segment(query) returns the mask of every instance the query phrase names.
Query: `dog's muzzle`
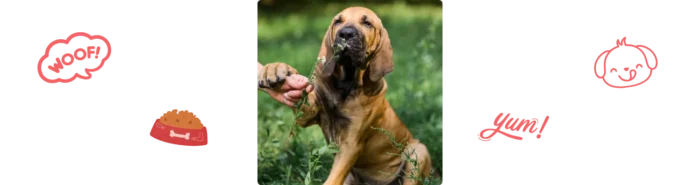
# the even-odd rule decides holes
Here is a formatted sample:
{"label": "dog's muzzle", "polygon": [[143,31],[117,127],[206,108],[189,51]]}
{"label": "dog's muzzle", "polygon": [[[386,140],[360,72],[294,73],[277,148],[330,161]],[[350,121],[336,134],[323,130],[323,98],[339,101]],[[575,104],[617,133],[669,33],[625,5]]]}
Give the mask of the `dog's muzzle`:
{"label": "dog's muzzle", "polygon": [[334,42],[339,43],[343,38],[349,47],[345,48],[339,56],[341,57],[340,61],[339,61],[341,65],[345,65],[350,64],[355,67],[364,67],[365,58],[366,58],[363,41],[363,36],[360,31],[356,28],[352,26],[346,26],[337,31],[337,36]]}

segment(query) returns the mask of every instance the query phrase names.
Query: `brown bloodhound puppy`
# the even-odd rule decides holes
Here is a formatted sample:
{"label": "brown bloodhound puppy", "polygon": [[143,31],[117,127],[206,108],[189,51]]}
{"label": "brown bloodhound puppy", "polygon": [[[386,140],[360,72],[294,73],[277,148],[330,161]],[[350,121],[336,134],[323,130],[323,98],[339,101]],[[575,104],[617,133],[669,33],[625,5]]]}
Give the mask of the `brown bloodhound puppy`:
{"label": "brown bloodhound puppy", "polygon": [[[331,171],[324,185],[335,185],[374,184],[378,185],[399,184],[420,184],[420,182],[409,180],[405,173],[413,173],[424,178],[429,175],[432,165],[427,148],[414,137],[399,118],[386,99],[387,84],[383,77],[393,70],[393,51],[388,34],[381,21],[373,11],[362,7],[351,7],[344,10],[334,17],[323,40],[318,57],[327,59],[325,63],[319,64],[315,69],[316,78],[313,91],[308,95],[309,106],[305,105],[300,108],[304,115],[295,121],[302,127],[319,124],[327,141],[338,143],[339,151],[335,156]],[[258,79],[261,87],[274,87],[282,83],[287,75],[296,73],[295,69],[285,63],[273,63],[265,66]],[[402,160],[401,156],[386,154],[403,152],[393,146],[388,136],[370,127],[382,128],[388,131],[409,150],[413,150],[412,158],[418,161],[420,172],[416,172],[411,164]],[[333,54],[332,46],[337,43],[344,38],[349,47],[342,51],[338,60],[330,60]],[[386,173],[401,174],[401,178]]]}

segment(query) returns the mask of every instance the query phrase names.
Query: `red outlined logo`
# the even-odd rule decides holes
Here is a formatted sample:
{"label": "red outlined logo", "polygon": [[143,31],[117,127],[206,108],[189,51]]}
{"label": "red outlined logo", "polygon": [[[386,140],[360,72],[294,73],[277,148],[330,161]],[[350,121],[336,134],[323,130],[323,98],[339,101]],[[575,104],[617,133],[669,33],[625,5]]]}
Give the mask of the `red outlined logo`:
{"label": "red outlined logo", "polygon": [[55,83],[59,82],[66,83],[70,82],[77,78],[86,79],[90,79],[92,76],[91,72],[95,72],[101,68],[109,57],[111,53],[111,46],[109,42],[105,37],[98,35],[90,36],[92,35],[82,32],[78,32],[71,35],[66,39],[59,39],[52,42],[47,46],[44,54],[39,61],[38,66],[38,72],[42,80],[51,83]]}
{"label": "red outlined logo", "polygon": [[596,76],[603,79],[605,83],[611,87],[618,88],[624,88],[637,86],[647,81],[651,77],[653,69],[656,69],[658,62],[656,55],[650,48],[642,45],[632,45],[626,43],[626,37],[621,40],[617,40],[617,46],[600,54],[596,60],[594,68]]}
{"label": "red outlined logo", "polygon": [[[501,134],[507,137],[518,140],[522,140],[523,138],[519,136],[514,135],[504,132],[501,128],[505,126],[504,130],[508,130],[516,132],[520,131],[525,132],[533,133],[537,131],[537,125],[540,121],[534,117],[530,120],[517,118],[517,119],[512,118],[508,119],[511,114],[507,114],[503,119],[499,119],[504,115],[501,112],[494,121],[494,125],[496,128],[482,130],[478,135],[479,139],[482,141],[489,141],[497,134]],[[546,116],[542,125],[539,129],[539,133],[537,136],[538,139],[541,138],[541,134],[545,127],[549,119],[549,116]]]}

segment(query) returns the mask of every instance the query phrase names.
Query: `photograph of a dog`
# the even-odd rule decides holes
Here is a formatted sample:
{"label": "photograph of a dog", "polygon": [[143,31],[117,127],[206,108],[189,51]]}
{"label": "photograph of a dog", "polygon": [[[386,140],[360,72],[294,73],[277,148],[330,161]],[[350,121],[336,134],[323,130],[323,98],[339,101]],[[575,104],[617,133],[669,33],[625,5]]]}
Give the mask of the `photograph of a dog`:
{"label": "photograph of a dog", "polygon": [[260,0],[258,10],[258,183],[263,184],[388,185],[393,184],[441,184],[442,156],[442,6],[440,1],[385,1],[373,3],[338,1],[326,1],[311,3],[304,1],[295,2],[274,0]]}

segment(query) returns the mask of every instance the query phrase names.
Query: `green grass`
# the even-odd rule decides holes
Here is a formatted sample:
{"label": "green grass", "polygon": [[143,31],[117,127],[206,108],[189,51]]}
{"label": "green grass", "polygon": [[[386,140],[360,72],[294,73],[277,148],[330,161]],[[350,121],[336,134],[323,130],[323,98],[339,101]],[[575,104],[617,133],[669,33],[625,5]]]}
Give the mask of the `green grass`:
{"label": "green grass", "polygon": [[[367,7],[375,11],[380,17],[390,36],[394,52],[395,70],[385,77],[389,84],[386,97],[399,116],[415,136],[428,147],[433,163],[433,170],[438,174],[442,174],[442,9],[438,6],[417,6],[402,4],[353,4]],[[258,180],[260,184],[321,184],[326,179],[332,164],[332,154],[335,149],[327,147],[319,126],[314,126],[303,129],[294,126],[294,113],[287,107],[273,100],[263,92],[258,92]],[[287,63],[299,70],[299,74],[308,75],[316,59],[325,32],[333,16],[349,5],[345,4],[326,4],[321,7],[315,6],[292,13],[273,13],[259,12],[258,20],[258,60],[264,64],[277,61]],[[294,129],[296,134],[292,139],[288,139],[289,129]]]}

